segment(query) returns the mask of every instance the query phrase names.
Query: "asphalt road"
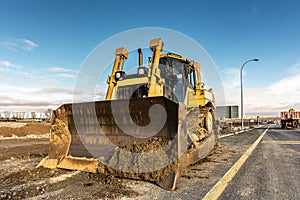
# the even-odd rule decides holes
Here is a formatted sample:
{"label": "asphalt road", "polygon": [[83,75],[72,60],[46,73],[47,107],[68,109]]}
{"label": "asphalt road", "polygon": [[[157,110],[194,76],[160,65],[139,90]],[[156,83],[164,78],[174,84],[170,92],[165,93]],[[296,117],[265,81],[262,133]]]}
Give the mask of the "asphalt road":
{"label": "asphalt road", "polygon": [[220,197],[219,199],[296,199],[300,199],[300,130],[288,129],[283,130],[273,125],[266,133],[260,142],[232,180]]}
{"label": "asphalt road", "polygon": [[177,183],[177,187],[175,191],[167,191],[153,184],[145,182],[140,181],[133,185],[131,181],[128,183],[133,186],[132,189],[140,194],[139,199],[202,199],[213,187],[247,150],[263,133],[267,128],[260,128],[262,129],[257,129],[247,132],[220,139],[218,147],[214,153],[196,164],[191,166],[187,169],[186,173],[181,176]]}
{"label": "asphalt road", "polygon": [[[225,188],[218,197],[213,195],[209,199],[300,199],[300,193],[299,189],[300,181],[300,129],[296,130],[289,129],[283,130],[272,126],[261,139],[250,154],[246,153],[248,157],[238,170],[234,169],[234,174],[231,181],[226,181]],[[265,132],[267,127],[261,128],[228,137],[222,138],[216,152],[207,158],[195,165],[189,167],[187,171],[179,180],[175,191],[166,191],[152,184],[138,182],[134,190],[140,193],[139,199],[203,199],[208,193],[212,191],[215,185],[223,179],[225,174],[238,162],[260,137]]]}

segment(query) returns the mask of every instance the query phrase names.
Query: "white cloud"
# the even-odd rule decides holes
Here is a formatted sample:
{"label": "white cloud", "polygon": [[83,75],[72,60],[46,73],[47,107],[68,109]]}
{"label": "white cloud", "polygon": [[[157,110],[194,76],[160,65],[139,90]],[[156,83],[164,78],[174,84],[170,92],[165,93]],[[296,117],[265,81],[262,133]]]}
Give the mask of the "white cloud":
{"label": "white cloud", "polygon": [[[74,94],[74,90],[73,88],[61,87],[50,87],[48,88],[40,88],[33,92],[33,94],[52,94],[56,93],[56,94],[60,93],[73,95]],[[81,92],[77,91],[75,92],[79,93]]]}
{"label": "white cloud", "polygon": [[51,72],[67,72],[72,71],[72,70],[60,67],[53,67],[48,70]]}
{"label": "white cloud", "polygon": [[[284,111],[289,109],[290,107],[294,107],[295,109],[300,110],[300,108],[298,104],[299,100],[300,92],[298,91],[279,93],[275,93],[271,91],[270,87],[266,88],[249,88],[245,90],[244,97],[244,104],[245,112],[248,113],[273,113],[274,115],[278,115],[280,111]],[[298,105],[298,107],[294,106]]]}
{"label": "white cloud", "polygon": [[0,111],[8,110],[13,111],[36,111],[43,110],[47,107],[55,108],[59,105],[64,104],[62,103],[72,102],[73,90],[72,88],[61,87],[53,88],[45,88],[31,87],[13,86],[10,84],[0,84]]}
{"label": "white cloud", "polygon": [[[273,115],[278,115],[280,111],[288,110],[290,107],[294,107],[296,110],[300,110],[300,61],[289,68],[289,71],[291,74],[273,83],[266,87],[262,88],[244,88],[244,113],[250,115],[268,114]],[[223,71],[223,77],[226,96],[226,105],[240,105],[240,90],[239,83],[240,85],[239,69],[228,68]]]}
{"label": "white cloud", "polygon": [[278,95],[283,95],[289,93],[300,92],[300,73],[298,74],[292,75],[284,78],[275,83],[274,83],[267,88],[272,92]]}
{"label": "white cloud", "polygon": [[76,78],[76,76],[72,74],[64,73],[59,74],[55,75],[58,77],[65,78]]}
{"label": "white cloud", "polygon": [[288,68],[288,72],[292,74],[299,73],[300,73],[300,61],[299,61],[293,65],[292,66]]}
{"label": "white cloud", "polygon": [[105,89],[102,85],[102,87],[98,85],[96,85],[94,95],[93,93],[94,99],[95,101],[104,100],[104,99],[106,95],[106,87]]}
{"label": "white cloud", "polygon": [[58,80],[51,78],[45,78],[47,79],[43,79],[41,82],[48,85],[55,85],[59,83]]}
{"label": "white cloud", "polygon": [[6,84],[0,84],[0,112],[7,110],[12,111],[42,111],[47,109],[45,108],[50,108],[55,109],[59,106],[65,103],[70,103],[74,102],[74,95],[81,97],[79,102],[93,101],[93,97],[98,100],[103,99],[105,94],[104,89],[97,86],[92,87],[94,88],[87,88],[84,92],[78,89],[74,91],[74,88],[70,87],[41,87],[37,85],[33,87],[20,86],[18,85],[13,86],[8,83]]}
{"label": "white cloud", "polygon": [[38,47],[38,45],[32,41],[27,39],[23,39],[25,38],[21,39],[20,40],[21,44],[22,43],[20,47],[25,50],[27,51],[31,51],[37,47]]}
{"label": "white cloud", "polygon": [[53,68],[49,68],[48,71],[53,73],[57,73],[54,75],[57,77],[63,78],[72,79],[76,78],[76,74],[75,76],[76,71],[71,69],[60,67],[51,67]]}
{"label": "white cloud", "polygon": [[12,51],[18,51],[20,50],[31,51],[38,47],[38,44],[28,39],[22,38],[20,39],[10,39],[5,41],[1,43],[1,45]]}
{"label": "white cloud", "polygon": [[17,43],[12,41],[7,40],[7,41],[2,42],[1,45],[9,49],[9,50],[16,51],[17,49]]}
{"label": "white cloud", "polygon": [[21,68],[21,66],[14,64],[6,60],[0,60],[0,67],[13,68]]}
{"label": "white cloud", "polygon": [[20,65],[14,64],[6,60],[0,60],[0,72],[9,72],[18,73],[20,72],[20,68],[22,68],[22,66]]}
{"label": "white cloud", "polygon": [[4,100],[0,102],[0,106],[43,106],[56,105],[57,103],[50,100],[34,100],[22,99],[22,100],[9,97],[10,96],[0,95],[1,99],[5,99]]}
{"label": "white cloud", "polygon": [[[244,115],[279,115],[279,112],[287,110],[291,107],[293,107],[298,110],[300,110],[300,104],[296,104],[299,102],[300,91],[295,91],[280,93],[276,93],[272,91],[270,86],[263,88],[244,88]],[[236,105],[240,106],[240,88],[234,88],[232,89],[226,89],[226,105]]]}
{"label": "white cloud", "polygon": [[[240,87],[240,68],[225,68],[225,69],[221,71],[222,76],[223,80],[223,85],[225,89],[230,89]],[[246,74],[247,76],[247,73],[244,69],[243,74],[243,78]]]}
{"label": "white cloud", "polygon": [[[46,68],[35,71],[31,71],[31,68],[20,66],[9,61],[5,60],[0,60],[0,73],[3,68],[6,73],[0,75],[0,111],[8,110],[11,111],[42,111],[49,107],[53,109],[64,103],[69,103],[73,101],[73,97],[74,89],[71,87],[67,87],[67,85],[72,85],[73,78],[75,78],[74,71],[69,69],[54,67],[52,68],[52,72],[49,72],[49,68]],[[64,84],[63,86],[59,84],[62,79]],[[14,78],[6,78],[7,74]],[[80,91],[75,91],[77,95]]]}
{"label": "white cloud", "polygon": [[11,78],[8,77],[0,74],[0,81],[2,79],[3,80],[7,80]]}
{"label": "white cloud", "polygon": [[14,77],[15,80],[19,80],[19,79],[21,76],[24,81],[24,78],[31,78],[27,80],[30,81],[35,80],[41,78],[41,75],[36,73],[36,70],[31,70],[31,69],[22,65],[12,63],[6,60],[0,60],[0,72],[7,72],[5,73],[10,75],[8,76]]}

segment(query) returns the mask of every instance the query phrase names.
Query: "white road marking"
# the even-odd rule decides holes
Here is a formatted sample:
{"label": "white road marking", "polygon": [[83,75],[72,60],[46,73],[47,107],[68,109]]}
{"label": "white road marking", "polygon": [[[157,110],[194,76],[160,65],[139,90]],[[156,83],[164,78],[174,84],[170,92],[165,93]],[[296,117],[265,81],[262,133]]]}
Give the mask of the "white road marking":
{"label": "white road marking", "polygon": [[251,146],[240,158],[226,173],[213,187],[205,196],[203,199],[204,200],[217,200],[219,197],[223,192],[229,183],[233,178],[251,154],[256,147],[260,142],[268,130],[270,128],[267,128],[264,132]]}
{"label": "white road marking", "polygon": [[291,141],[277,140],[265,140],[260,143],[265,144],[282,144],[287,145],[291,144],[292,145],[296,145],[300,144],[300,141]]}
{"label": "white road marking", "polygon": [[228,134],[219,136],[219,138],[229,137],[230,136],[235,135],[232,133]]}
{"label": "white road marking", "polygon": [[237,135],[241,133],[247,132],[253,130],[253,127],[252,129],[248,129],[243,131],[239,131],[232,133],[224,135],[219,136],[219,138],[223,138],[235,135]]}

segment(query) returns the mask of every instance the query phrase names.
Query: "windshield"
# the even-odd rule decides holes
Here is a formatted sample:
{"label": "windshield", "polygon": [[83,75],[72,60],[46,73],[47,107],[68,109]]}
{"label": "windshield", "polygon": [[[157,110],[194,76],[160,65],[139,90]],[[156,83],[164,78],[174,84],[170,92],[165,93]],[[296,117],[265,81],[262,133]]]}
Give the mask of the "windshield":
{"label": "windshield", "polygon": [[165,96],[177,102],[183,102],[185,97],[186,85],[186,79],[187,77],[183,75],[185,70],[185,63],[180,60],[166,57],[160,59],[159,68],[161,72],[161,77],[165,79],[164,92],[164,96]]}
{"label": "windshield", "polygon": [[117,92],[117,99],[131,99],[142,98],[147,97],[148,93],[148,88],[146,84],[135,84],[137,85],[132,85],[122,86],[118,87]]}

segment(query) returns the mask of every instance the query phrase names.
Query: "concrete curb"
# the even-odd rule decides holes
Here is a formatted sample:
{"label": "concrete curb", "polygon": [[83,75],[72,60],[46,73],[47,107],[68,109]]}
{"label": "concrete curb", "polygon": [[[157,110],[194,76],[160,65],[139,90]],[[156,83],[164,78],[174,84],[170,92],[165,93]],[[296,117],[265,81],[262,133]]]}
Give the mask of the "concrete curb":
{"label": "concrete curb", "polygon": [[238,134],[250,131],[256,128],[258,128],[260,127],[256,127],[254,128],[252,128],[241,131],[234,132],[232,133],[219,136],[219,138],[223,138],[235,135],[239,135]]}

